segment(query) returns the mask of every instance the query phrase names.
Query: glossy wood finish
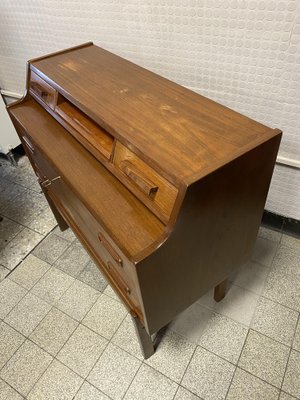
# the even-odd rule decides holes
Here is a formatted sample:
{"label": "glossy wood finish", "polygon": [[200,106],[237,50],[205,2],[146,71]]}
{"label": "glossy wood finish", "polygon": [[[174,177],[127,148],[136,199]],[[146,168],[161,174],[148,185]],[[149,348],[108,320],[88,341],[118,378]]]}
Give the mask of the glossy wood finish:
{"label": "glossy wood finish", "polygon": [[29,90],[23,100],[9,106],[9,111],[44,192],[62,229],[68,224],[74,231],[132,315],[145,357],[149,357],[154,351],[151,335],[159,330],[211,288],[215,286],[215,298],[218,302],[225,296],[225,282],[230,273],[247,261],[252,250],[260,222],[282,132],[267,127],[186,89],[88,42],[84,45],[29,62],[27,86]]}

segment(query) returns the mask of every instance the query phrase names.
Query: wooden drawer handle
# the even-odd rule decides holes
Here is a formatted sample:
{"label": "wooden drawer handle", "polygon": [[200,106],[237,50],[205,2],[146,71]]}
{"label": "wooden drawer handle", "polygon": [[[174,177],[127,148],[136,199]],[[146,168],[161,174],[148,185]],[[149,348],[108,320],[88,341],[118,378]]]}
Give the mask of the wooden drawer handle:
{"label": "wooden drawer handle", "polygon": [[99,239],[104,248],[107,250],[110,255],[118,265],[123,266],[123,262],[121,257],[118,254],[107,240],[102,233],[99,233],[98,236]]}
{"label": "wooden drawer handle", "polygon": [[150,197],[154,197],[154,196],[158,190],[158,186],[153,183],[153,182],[143,175],[143,173],[138,170],[130,161],[125,160],[120,163],[119,167],[123,173],[127,175],[146,195]]}
{"label": "wooden drawer handle", "polygon": [[32,82],[31,85],[32,89],[41,97],[43,98],[48,96],[49,93],[46,91],[45,90],[40,84],[36,82]]}
{"label": "wooden drawer handle", "polygon": [[26,136],[23,136],[23,139],[27,147],[33,155],[34,153],[35,155],[35,150],[33,145],[32,144]]}

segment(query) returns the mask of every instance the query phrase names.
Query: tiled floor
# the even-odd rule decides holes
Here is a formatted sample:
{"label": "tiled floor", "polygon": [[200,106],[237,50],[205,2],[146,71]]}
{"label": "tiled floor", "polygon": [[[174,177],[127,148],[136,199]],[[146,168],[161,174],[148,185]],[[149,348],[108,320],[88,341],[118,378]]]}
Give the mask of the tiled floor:
{"label": "tiled floor", "polygon": [[251,261],[234,276],[225,299],[216,305],[211,291],[178,317],[166,331],[154,356],[147,360],[143,360],[130,318],[122,305],[70,230],[61,233],[40,191],[26,157],[22,157],[16,170],[5,161],[0,159],[0,213],[3,218],[0,229],[0,400],[26,399],[35,400],[102,400],[107,399],[144,400],[219,400],[224,399],[285,400],[300,399],[300,240],[261,228]]}

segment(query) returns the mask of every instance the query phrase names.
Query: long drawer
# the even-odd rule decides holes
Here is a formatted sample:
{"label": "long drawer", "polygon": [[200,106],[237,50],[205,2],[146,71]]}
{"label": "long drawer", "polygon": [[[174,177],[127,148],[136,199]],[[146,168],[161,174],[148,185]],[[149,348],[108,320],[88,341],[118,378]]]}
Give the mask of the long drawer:
{"label": "long drawer", "polygon": [[101,225],[83,204],[68,186],[60,175],[48,160],[46,159],[32,140],[27,134],[23,134],[23,141],[35,165],[36,172],[42,187],[51,198],[80,238],[84,244],[96,259],[98,265],[104,274],[117,292],[125,301],[130,308],[140,314],[140,304],[138,292],[138,284],[134,266],[124,255],[109,236]]}

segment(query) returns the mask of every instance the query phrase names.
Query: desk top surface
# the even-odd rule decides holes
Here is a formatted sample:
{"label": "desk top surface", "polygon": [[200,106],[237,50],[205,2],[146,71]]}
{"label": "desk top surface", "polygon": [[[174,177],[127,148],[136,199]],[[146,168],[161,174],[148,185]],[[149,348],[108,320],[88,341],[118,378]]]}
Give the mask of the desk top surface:
{"label": "desk top surface", "polygon": [[280,131],[269,128],[219,104],[92,44],[86,47],[54,55],[31,63],[32,68],[37,70],[66,96],[71,101],[105,129],[145,158],[153,166],[180,181],[190,184],[239,156],[280,133]]}

